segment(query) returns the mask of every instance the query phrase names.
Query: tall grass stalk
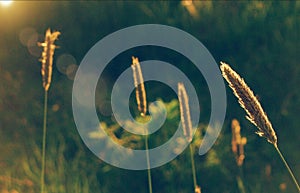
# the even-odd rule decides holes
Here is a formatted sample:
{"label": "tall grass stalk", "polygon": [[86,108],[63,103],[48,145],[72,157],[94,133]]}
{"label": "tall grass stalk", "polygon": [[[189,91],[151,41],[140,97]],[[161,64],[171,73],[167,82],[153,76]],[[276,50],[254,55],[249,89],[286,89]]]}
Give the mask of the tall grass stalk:
{"label": "tall grass stalk", "polygon": [[255,96],[252,91],[244,81],[227,63],[221,62],[221,66],[220,66],[223,76],[228,83],[234,94],[238,99],[240,106],[246,111],[247,115],[247,119],[258,128],[257,134],[261,137],[266,137],[267,141],[274,145],[275,148],[280,157],[287,169],[291,177],[297,188],[299,193],[300,191],[299,185],[293,173],[281,152],[278,147],[277,142],[277,137],[272,125],[262,107],[260,103]]}
{"label": "tall grass stalk", "polygon": [[236,177],[239,190],[241,193],[246,193],[245,187],[243,181],[242,177],[238,175],[237,177]]}
{"label": "tall grass stalk", "polygon": [[193,148],[191,144],[189,144],[190,153],[191,161],[192,172],[193,178],[194,189],[196,193],[196,191],[198,186],[197,185],[196,172],[194,158],[194,153]]}
{"label": "tall grass stalk", "polygon": [[52,33],[50,29],[49,28],[46,32],[45,37],[45,42],[41,43],[38,43],[39,46],[43,47],[42,57],[40,60],[42,64],[41,72],[44,90],[44,108],[43,127],[42,148],[42,158],[41,179],[40,183],[41,189],[41,193],[44,193],[45,185],[45,167],[46,147],[46,143],[47,121],[47,111],[48,95],[48,91],[51,83],[52,73],[53,59],[54,51],[56,47],[56,45],[54,45],[54,41],[57,39],[60,34],[61,33],[57,31]]}
{"label": "tall grass stalk", "polygon": [[[131,66],[133,73],[134,84],[136,92],[136,99],[138,107],[139,112],[142,117],[145,117],[147,112],[147,106],[146,91],[144,86],[144,82],[142,72],[138,58],[134,57],[132,57],[132,64]],[[147,166],[147,171],[148,181],[149,193],[152,193],[152,185],[151,168],[149,154],[148,134],[147,130],[146,132],[145,130],[145,147]]]}
{"label": "tall grass stalk", "polygon": [[146,134],[145,139],[145,143],[146,155],[147,163],[147,167],[148,181],[149,193],[152,193],[152,182],[151,171],[150,166],[149,151],[148,138],[148,134]]}
{"label": "tall grass stalk", "polygon": [[47,114],[48,92],[49,91],[45,90],[44,95],[44,108],[43,125],[43,129],[42,146],[42,160],[41,177],[41,182],[40,180],[41,188],[41,193],[45,192],[44,191],[44,187],[45,169],[45,161],[46,145],[46,141],[47,123]]}
{"label": "tall grass stalk", "polygon": [[284,164],[287,169],[289,173],[292,178],[292,179],[296,186],[298,190],[298,192],[300,192],[300,188],[298,183],[292,171],[284,157],[281,152],[277,145],[274,145],[275,148]]}
{"label": "tall grass stalk", "polygon": [[189,104],[189,100],[185,87],[183,83],[178,83],[178,96],[180,111],[180,115],[183,129],[183,133],[189,143],[191,165],[193,180],[194,189],[195,193],[197,193],[200,191],[200,187],[198,187],[197,182],[196,176],[196,172],[194,160],[194,154],[192,144],[193,135],[192,134],[192,124],[190,114]]}

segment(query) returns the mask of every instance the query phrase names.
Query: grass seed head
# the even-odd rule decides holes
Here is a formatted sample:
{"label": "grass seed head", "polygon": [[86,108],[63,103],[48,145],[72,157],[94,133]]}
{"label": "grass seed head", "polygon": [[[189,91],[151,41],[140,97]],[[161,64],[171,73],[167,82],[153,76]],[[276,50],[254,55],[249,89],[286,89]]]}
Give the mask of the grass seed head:
{"label": "grass seed head", "polygon": [[192,126],[190,114],[189,104],[189,100],[185,87],[183,83],[178,83],[178,96],[180,109],[181,121],[183,129],[183,132],[189,142],[193,141],[192,140]]}
{"label": "grass seed head", "polygon": [[140,65],[138,58],[135,58],[133,55],[132,59],[132,63],[131,67],[133,71],[134,87],[135,85],[136,95],[136,99],[138,107],[138,109],[141,114],[141,116],[145,116],[147,112],[147,103],[146,94],[143,77]]}
{"label": "grass seed head", "polygon": [[264,137],[271,143],[277,147],[277,137],[270,121],[269,120],[260,103],[255,96],[252,91],[244,81],[227,63],[221,62],[221,66],[220,66],[223,76],[228,83],[234,94],[238,99],[240,106],[245,110],[247,114],[246,118],[253,124],[258,128],[257,134],[262,137]]}
{"label": "grass seed head", "polygon": [[42,64],[41,73],[42,74],[43,86],[46,92],[49,88],[51,83],[53,60],[54,51],[57,46],[53,44],[60,34],[60,32],[56,31],[52,33],[51,32],[50,27],[46,32],[45,37],[45,41],[41,43],[38,43],[39,46],[43,47],[42,57],[40,60]]}

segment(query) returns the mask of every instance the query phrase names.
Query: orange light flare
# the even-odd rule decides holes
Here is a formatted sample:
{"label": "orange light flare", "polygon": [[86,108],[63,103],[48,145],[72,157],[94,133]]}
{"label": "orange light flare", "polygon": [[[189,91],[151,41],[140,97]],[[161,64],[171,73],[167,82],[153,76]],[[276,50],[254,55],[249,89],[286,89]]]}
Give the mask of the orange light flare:
{"label": "orange light flare", "polygon": [[6,7],[10,6],[13,2],[12,0],[2,0],[1,2],[0,0],[0,5],[4,7]]}

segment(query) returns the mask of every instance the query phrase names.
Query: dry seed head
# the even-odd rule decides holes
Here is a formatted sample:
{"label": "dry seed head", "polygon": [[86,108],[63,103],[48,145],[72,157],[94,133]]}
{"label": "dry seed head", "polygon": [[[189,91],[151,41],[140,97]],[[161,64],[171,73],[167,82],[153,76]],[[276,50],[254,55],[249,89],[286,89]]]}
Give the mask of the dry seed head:
{"label": "dry seed head", "polygon": [[241,132],[241,128],[238,120],[234,119],[233,118],[231,126],[232,128],[232,150],[235,156],[238,167],[242,165],[245,158],[244,151],[244,147],[247,142],[247,141],[246,137],[241,137],[240,130]]}
{"label": "dry seed head", "polygon": [[259,102],[251,90],[240,76],[233,70],[231,68],[228,64],[221,62],[221,66],[220,66],[222,73],[223,76],[229,84],[230,87],[233,91],[234,95],[238,98],[238,101],[242,108],[246,111],[247,115],[246,118],[253,124],[258,128],[258,131],[256,132],[259,136],[264,137],[271,143],[275,146],[277,146],[277,138],[274,130],[266,114],[263,110],[260,103]]}
{"label": "dry seed head", "polygon": [[51,33],[50,27],[46,32],[45,37],[45,42],[39,43],[37,44],[42,47],[43,47],[42,57],[40,60],[42,64],[41,73],[42,74],[43,86],[46,92],[49,88],[51,83],[52,72],[53,58],[55,48],[57,48],[55,44],[54,46],[54,41],[57,39],[60,34],[58,31]]}
{"label": "dry seed head", "polygon": [[184,135],[186,136],[188,141],[191,142],[192,140],[192,126],[190,114],[189,103],[188,94],[187,96],[186,90],[183,84],[184,83],[178,83],[178,95],[180,110],[181,119],[183,130]]}
{"label": "dry seed head", "polygon": [[240,135],[241,128],[239,122],[235,119],[233,119],[232,124],[232,136],[233,134],[232,138],[237,142],[235,143],[240,144],[241,142],[241,133]]}
{"label": "dry seed head", "polygon": [[141,116],[145,116],[147,111],[147,105],[146,92],[145,90],[143,77],[140,65],[138,58],[135,58],[133,55],[132,58],[132,63],[131,67],[133,71],[134,87],[135,85],[136,95],[136,99],[138,107],[139,112],[140,110]]}
{"label": "dry seed head", "polygon": [[231,126],[232,130],[232,143],[231,141],[232,146],[232,150],[234,154],[237,154],[238,149],[237,144],[238,146],[238,138],[240,138],[240,126],[239,122],[235,119],[233,119],[232,122]]}

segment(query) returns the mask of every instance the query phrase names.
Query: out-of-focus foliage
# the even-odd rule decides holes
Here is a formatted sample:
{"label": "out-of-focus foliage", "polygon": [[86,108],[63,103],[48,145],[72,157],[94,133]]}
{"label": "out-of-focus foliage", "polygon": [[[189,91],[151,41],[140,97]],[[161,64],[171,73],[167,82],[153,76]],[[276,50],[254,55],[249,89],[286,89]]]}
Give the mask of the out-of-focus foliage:
{"label": "out-of-focus foliage", "polygon": [[[129,171],[113,167],[101,161],[88,150],[80,139],[73,119],[71,102],[73,77],[77,66],[91,47],[103,37],[119,29],[138,24],[155,23],[173,26],[190,33],[205,45],[217,61],[226,61],[243,77],[258,96],[278,135],[279,145],[299,180],[300,166],[299,144],[300,138],[298,130],[300,123],[298,116],[300,109],[300,67],[299,62],[300,2],[246,1],[237,2],[231,1],[196,1],[192,3],[169,1],[154,2],[144,1],[120,1],[86,2],[80,1],[42,2],[15,2],[9,7],[0,7],[0,191],[38,192],[39,188],[41,138],[42,132],[43,92],[39,60],[41,51],[36,45],[37,40],[41,42],[45,30],[49,27],[62,33],[57,43],[60,48],[56,50],[54,64],[59,65],[54,68],[52,85],[49,91],[48,140],[46,158],[46,188],[49,193],[90,192],[129,192],[147,192],[147,171]],[[247,137],[245,152],[246,157],[242,168],[242,176],[246,192],[296,192],[288,174],[272,146],[254,135],[255,128],[244,118],[244,114],[228,88],[227,116],[221,134],[212,149],[204,156],[195,156],[198,181],[203,193],[228,192],[239,192],[236,176],[241,175],[230,148],[231,132],[230,123],[233,118],[237,118],[241,123],[242,135]],[[210,95],[204,78],[188,61],[172,51],[143,47],[127,51],[114,59],[104,72],[97,86],[96,102],[98,115],[102,118],[101,123],[107,130],[116,131],[116,137],[126,146],[134,145],[138,148],[143,148],[141,137],[122,132],[111,115],[110,94],[114,81],[125,69],[130,67],[132,54],[142,60],[156,59],[171,63],[187,74],[197,91],[201,108],[201,116],[199,126],[193,144],[196,153],[201,142],[201,137],[205,133],[210,114]],[[190,167],[189,152],[185,151],[170,163],[152,170],[153,188],[156,193],[172,192],[185,193],[192,192],[192,176]],[[165,102],[169,115],[161,131],[150,136],[150,147],[163,143],[173,134],[179,124],[179,110],[175,93],[166,86],[153,81],[145,84],[149,101],[160,99]],[[137,115],[134,97],[130,101],[132,114]],[[62,59],[69,57],[67,61]]]}

